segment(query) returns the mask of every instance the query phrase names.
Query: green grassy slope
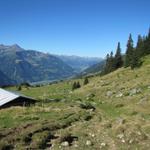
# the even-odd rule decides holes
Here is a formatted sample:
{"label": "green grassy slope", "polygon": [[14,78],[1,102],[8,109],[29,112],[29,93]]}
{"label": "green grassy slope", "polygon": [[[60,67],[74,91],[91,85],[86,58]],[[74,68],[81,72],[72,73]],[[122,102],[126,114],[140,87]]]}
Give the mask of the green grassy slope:
{"label": "green grassy slope", "polygon": [[[28,96],[34,97],[40,100],[37,105],[29,108],[25,108],[17,107],[0,110],[0,149],[8,147],[15,147],[15,149],[49,149],[50,147],[55,150],[60,149],[66,149],[70,150],[75,149],[80,150],[87,149],[92,150],[103,149],[122,150],[134,149],[145,150],[150,149],[150,75],[150,56],[143,58],[143,67],[133,70],[129,68],[122,68],[103,77],[96,76],[89,79],[89,84],[71,92],[71,87],[74,81],[72,80],[62,82],[46,86],[33,88],[27,88],[23,87],[21,91],[24,94]],[[50,102],[50,99],[57,99],[55,98],[62,100],[57,102]],[[65,146],[64,141],[68,141],[69,145]],[[83,79],[79,79],[79,80],[82,85]],[[10,90],[17,90],[14,87]],[[94,106],[95,110],[89,108],[93,108]]]}

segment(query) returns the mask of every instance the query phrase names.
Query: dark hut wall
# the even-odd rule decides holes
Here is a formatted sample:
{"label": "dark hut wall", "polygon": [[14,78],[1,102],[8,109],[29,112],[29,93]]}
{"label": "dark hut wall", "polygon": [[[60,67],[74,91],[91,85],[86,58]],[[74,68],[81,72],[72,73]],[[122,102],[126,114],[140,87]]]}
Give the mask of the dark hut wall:
{"label": "dark hut wall", "polygon": [[27,98],[23,97],[19,97],[1,106],[0,108],[5,108],[13,106],[29,106],[33,104],[35,104],[35,100],[34,100]]}

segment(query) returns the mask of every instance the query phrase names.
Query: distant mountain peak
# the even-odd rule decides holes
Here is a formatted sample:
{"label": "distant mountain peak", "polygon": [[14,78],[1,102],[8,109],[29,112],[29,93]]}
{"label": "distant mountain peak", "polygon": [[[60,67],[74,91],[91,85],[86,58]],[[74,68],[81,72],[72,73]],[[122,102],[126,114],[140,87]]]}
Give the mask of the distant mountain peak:
{"label": "distant mountain peak", "polygon": [[22,48],[17,44],[14,44],[10,47],[18,48]]}
{"label": "distant mountain peak", "polygon": [[0,51],[20,51],[25,50],[18,45],[19,44],[14,44],[10,46],[2,44],[0,44]]}
{"label": "distant mountain peak", "polygon": [[25,50],[18,45],[19,44],[15,44],[9,47],[11,47],[11,48],[17,51],[20,50],[18,51],[22,50],[21,51],[23,50]]}

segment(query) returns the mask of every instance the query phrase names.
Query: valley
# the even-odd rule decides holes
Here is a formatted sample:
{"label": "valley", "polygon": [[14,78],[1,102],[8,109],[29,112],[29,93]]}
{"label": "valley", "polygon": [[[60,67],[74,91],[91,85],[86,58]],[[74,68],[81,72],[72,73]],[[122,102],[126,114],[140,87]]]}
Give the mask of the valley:
{"label": "valley", "polygon": [[19,45],[15,44],[10,46],[1,44],[0,47],[0,72],[2,72],[0,75],[0,79],[4,79],[3,81],[4,83],[0,82],[0,86],[7,85],[14,85],[24,83],[31,83],[36,82],[57,81],[73,77],[84,69],[90,67],[90,66],[99,62],[103,60],[99,58],[88,58],[73,56],[56,56],[52,54],[45,53],[34,50],[26,50],[20,47]]}

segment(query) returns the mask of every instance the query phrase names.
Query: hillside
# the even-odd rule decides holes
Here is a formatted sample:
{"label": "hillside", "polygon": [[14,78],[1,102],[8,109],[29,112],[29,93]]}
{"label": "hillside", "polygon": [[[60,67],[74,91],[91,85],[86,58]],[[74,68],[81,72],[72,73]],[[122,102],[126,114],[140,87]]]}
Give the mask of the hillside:
{"label": "hillside", "polygon": [[15,83],[15,82],[11,80],[4,74],[2,74],[4,73],[0,71],[0,86],[7,85],[14,85]]}
{"label": "hillside", "polygon": [[56,55],[56,57],[60,58],[62,60],[67,64],[71,66],[77,73],[79,73],[88,68],[94,65],[95,64],[96,64],[102,61],[103,60],[102,58],[94,57],[86,57],[72,56],[60,55]]}
{"label": "hillside", "polygon": [[99,73],[103,70],[105,64],[105,60],[102,60],[102,61],[95,64],[94,64],[81,72],[79,75],[84,76],[92,74]]}
{"label": "hillside", "polygon": [[[90,83],[74,91],[71,90],[72,85],[75,80],[70,80],[51,85],[34,88],[30,87],[29,88],[23,87],[21,92],[26,95],[37,98],[39,101],[36,106],[25,108],[17,107],[0,110],[0,149],[8,147],[18,149],[22,148],[25,149],[49,149],[50,147],[55,150],[62,149],[74,150],[76,149],[81,150],[85,149],[89,150],[106,149],[118,150],[141,149],[146,150],[150,148],[150,103],[150,76],[149,78],[150,70],[150,55],[142,59],[144,64],[140,68],[132,70],[129,68],[121,68],[107,75],[101,77],[97,76],[88,79]],[[78,79],[82,85],[84,79]],[[17,90],[13,87],[8,90]]]}
{"label": "hillside", "polygon": [[73,74],[74,76],[74,70],[68,65],[58,58],[54,56],[40,52],[32,50],[25,50],[19,46],[18,45],[14,45],[10,46],[0,45],[0,70],[13,81],[18,84],[18,83],[27,82],[33,82],[49,80],[57,80],[67,78],[72,76]]}

